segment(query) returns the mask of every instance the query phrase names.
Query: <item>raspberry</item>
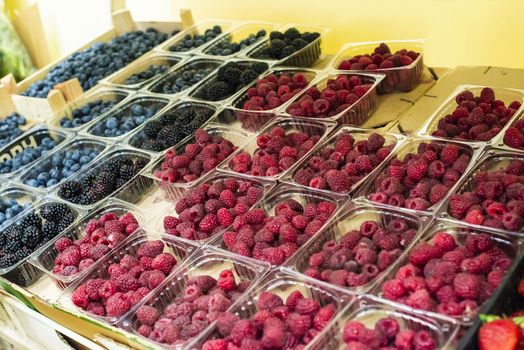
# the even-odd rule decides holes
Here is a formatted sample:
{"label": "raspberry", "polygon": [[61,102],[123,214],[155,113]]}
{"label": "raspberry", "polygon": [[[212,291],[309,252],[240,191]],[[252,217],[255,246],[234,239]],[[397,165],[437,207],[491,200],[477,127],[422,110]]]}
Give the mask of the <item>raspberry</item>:
{"label": "raspberry", "polygon": [[446,252],[452,251],[456,246],[456,241],[454,237],[448,233],[444,232],[438,232],[433,239],[433,244],[441,250],[441,251]]}
{"label": "raspberry", "polygon": [[506,131],[503,138],[504,143],[509,146],[515,148],[522,148],[524,145],[524,136],[521,132],[521,131],[514,127],[509,127]]}
{"label": "raspberry", "polygon": [[383,295],[386,299],[395,300],[399,299],[403,297],[407,294],[407,292],[403,285],[402,281],[396,279],[392,279],[387,281],[382,285],[382,289]]}
{"label": "raspberry", "polygon": [[427,163],[423,160],[417,160],[410,163],[407,169],[407,174],[410,179],[417,181],[422,179],[426,175],[428,168],[428,167]]}
{"label": "raspberry", "polygon": [[430,244],[426,243],[421,243],[414,247],[409,257],[409,261],[413,264],[417,266],[423,266],[432,259],[441,257],[441,253],[440,249]]}
{"label": "raspberry", "polygon": [[311,317],[307,315],[301,315],[297,313],[291,313],[287,319],[286,322],[287,327],[291,330],[291,334],[296,337],[299,338],[303,337],[311,327]]}
{"label": "raspberry", "polygon": [[458,273],[455,277],[453,281],[453,287],[457,295],[462,298],[467,299],[474,299],[478,298],[479,293],[480,283],[477,276],[472,274],[464,273]]}
{"label": "raspberry", "polygon": [[333,304],[329,304],[324,306],[323,306],[314,317],[313,320],[313,324],[314,328],[318,330],[322,330],[330,321],[334,316],[336,312],[336,308]]}
{"label": "raspberry", "polygon": [[129,310],[131,306],[130,302],[126,299],[124,299],[122,293],[116,293],[108,298],[105,305],[106,309],[106,314],[111,317],[118,317],[122,315]]}
{"label": "raspberry", "polygon": [[263,346],[266,348],[281,348],[284,346],[285,342],[284,326],[279,322],[267,322],[275,319],[268,319],[264,324],[264,329],[262,339],[261,341]]}
{"label": "raspberry", "polygon": [[217,282],[217,286],[221,289],[227,292],[232,290],[235,289],[236,285],[235,279],[233,273],[229,270],[223,270],[220,274]]}
{"label": "raspberry", "polygon": [[450,197],[449,202],[449,213],[454,217],[460,219],[464,218],[468,210],[474,203],[467,197],[463,195],[459,194],[455,194]]}
{"label": "raspberry", "polygon": [[136,256],[139,258],[143,256],[153,258],[162,253],[164,248],[164,244],[163,241],[159,240],[154,240],[152,241],[146,242],[141,245],[138,249]]}
{"label": "raspberry", "polygon": [[434,301],[430,296],[428,291],[424,289],[421,289],[414,292],[407,297],[405,303],[409,306],[417,309],[428,310],[432,310],[434,306]]}
{"label": "raspberry", "polygon": [[375,324],[375,330],[379,331],[381,333],[389,340],[393,340],[399,332],[400,328],[398,323],[397,320],[392,317],[388,317],[378,320]]}
{"label": "raspberry", "polygon": [[440,202],[446,195],[449,190],[449,189],[446,185],[438,184],[431,188],[429,196],[429,200],[431,204],[436,204]]}
{"label": "raspberry", "polygon": [[166,275],[170,273],[172,269],[177,263],[176,259],[170,254],[166,253],[163,253],[158,255],[153,259],[151,263],[151,267],[156,270],[160,270],[162,272]]}
{"label": "raspberry", "polygon": [[329,187],[332,191],[339,192],[348,192],[351,187],[348,176],[344,172],[336,170],[329,170],[324,176]]}
{"label": "raspberry", "polygon": [[66,237],[61,237],[55,242],[55,246],[58,251],[61,252],[65,251],[66,249],[67,248],[73,245],[73,241],[70,239]]}
{"label": "raspberry", "polygon": [[153,326],[155,322],[159,317],[160,315],[157,309],[153,307],[146,305],[142,305],[136,312],[136,316],[138,321],[143,324],[150,326]]}
{"label": "raspberry", "polygon": [[403,330],[398,333],[395,338],[395,345],[397,349],[413,349],[414,347],[414,342],[415,332],[412,330]]}
{"label": "raspberry", "polygon": [[260,310],[266,310],[270,311],[274,308],[284,305],[284,304],[281,298],[277,295],[270,292],[262,292],[259,297],[258,300],[257,305]]}

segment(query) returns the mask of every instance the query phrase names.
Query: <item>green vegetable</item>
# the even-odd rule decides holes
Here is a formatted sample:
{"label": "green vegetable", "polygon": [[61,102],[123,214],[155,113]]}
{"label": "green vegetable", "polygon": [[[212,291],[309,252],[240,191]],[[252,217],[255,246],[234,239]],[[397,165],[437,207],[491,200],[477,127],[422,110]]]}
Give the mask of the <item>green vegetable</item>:
{"label": "green vegetable", "polygon": [[35,71],[28,53],[14,29],[8,18],[2,13],[0,13],[0,78],[10,73],[12,73],[17,81],[20,81]]}

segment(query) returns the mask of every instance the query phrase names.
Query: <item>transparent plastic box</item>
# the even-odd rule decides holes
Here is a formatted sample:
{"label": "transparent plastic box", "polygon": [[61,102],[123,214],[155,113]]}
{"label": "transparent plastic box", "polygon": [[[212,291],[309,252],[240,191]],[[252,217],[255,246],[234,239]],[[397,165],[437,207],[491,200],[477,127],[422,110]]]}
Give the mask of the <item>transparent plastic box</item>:
{"label": "transparent plastic box", "polygon": [[[142,170],[145,169],[152,159],[151,155],[142,151],[123,147],[117,147],[112,149],[91,163],[90,170],[75,177],[74,181],[80,182],[88,176],[98,174],[105,164],[111,160],[122,159],[130,159],[134,161],[140,161],[145,164]],[[139,196],[147,190],[152,183],[141,177],[139,172],[122,186],[116,189],[103,198],[87,205],[82,205],[65,200],[76,206],[87,210],[91,209],[104,199],[108,197],[113,197],[117,196],[118,198],[128,202],[133,203],[131,199]],[[59,194],[60,186],[59,186],[51,193],[55,196],[61,198]]]}
{"label": "transparent plastic box", "polygon": [[[251,281],[250,287],[242,294],[245,295],[257,287],[260,280],[269,270],[269,265],[253,263],[240,258],[230,256],[218,250],[208,247],[204,247],[198,251],[182,264],[151,294],[138,305],[122,322],[123,328],[130,331],[134,334],[141,337],[137,331],[139,322],[136,318],[136,310],[143,305],[148,305],[163,311],[175,298],[180,297],[185,285],[190,278],[203,275],[209,275],[217,279],[222,271],[227,269],[232,271],[236,282],[245,281]],[[168,345],[159,343],[144,337],[144,339],[162,348],[175,349],[181,348],[184,344],[178,344]],[[212,322],[202,333],[210,329],[214,322]]]}
{"label": "transparent plastic box", "polygon": [[[234,117],[234,119],[239,121],[242,128],[252,131],[257,131],[264,125],[275,118],[277,115],[277,111],[281,109],[288,101],[285,102],[279,107],[272,109],[260,111],[243,109],[244,103],[249,99],[247,92],[249,89],[256,86],[258,79],[236,95],[231,98],[230,104],[233,109],[234,116],[228,116],[228,118]],[[294,68],[279,68],[275,69],[271,69],[268,73],[261,77],[261,79],[265,79],[269,75],[273,74],[279,77],[285,74],[291,76],[297,73],[303,74],[306,78],[309,84],[302,90],[306,90],[309,85],[315,79],[319,72],[314,70]]]}
{"label": "transparent plastic box", "polygon": [[[98,278],[109,280],[110,276],[108,269],[111,264],[118,263],[127,254],[134,256],[137,252],[139,247],[144,243],[156,240],[161,240],[164,244],[164,253],[168,253],[172,255],[176,258],[177,262],[166,279],[167,280],[177,271],[179,266],[196,250],[196,246],[186,242],[182,242],[176,238],[153,232],[140,228],[137,232],[120,244],[112,251],[100,260],[99,259],[87,273],[73,283],[69,285],[59,299],[59,303],[66,308],[77,311],[82,315],[93,318],[104,323],[111,325],[116,325],[135,309],[137,305],[133,306],[125,313],[117,317],[95,315],[74,305],[71,300],[71,296],[76,289],[91,279]],[[165,282],[150,291],[148,295],[159,289]]]}
{"label": "transparent plastic box", "polygon": [[50,173],[49,172],[54,169],[60,169],[60,174],[65,165],[60,164],[60,168],[54,164],[51,157],[59,155],[63,158],[66,152],[71,152],[87,150],[98,153],[97,157],[82,166],[69,177],[63,177],[57,184],[46,187],[38,187],[38,189],[48,192],[53,190],[63,182],[79,174],[94,161],[108,150],[112,145],[100,140],[79,137],[75,137],[70,142],[64,143],[62,147],[51,152],[45,157],[39,160],[26,171],[21,174],[18,181],[32,188],[27,182],[32,179],[36,179],[38,175],[44,172]]}
{"label": "transparent plastic box", "polygon": [[[184,61],[185,57],[171,54],[156,52],[152,52],[134,61],[129,65],[106,78],[101,81],[101,83],[134,90],[138,90],[159,76],[162,75],[170,69],[180,64]],[[128,82],[128,79],[137,74],[143,73],[149,70],[153,66],[165,66],[164,70],[156,75],[143,79],[139,82],[133,83]]]}
{"label": "transparent plastic box", "polygon": [[61,121],[64,118],[71,119],[74,111],[78,109],[81,109],[90,104],[100,101],[106,102],[111,101],[115,103],[115,106],[103,113],[98,113],[96,117],[91,120],[76,127],[68,128],[66,129],[75,132],[79,132],[94,123],[105,114],[116,108],[127,99],[135,94],[134,92],[126,90],[106,87],[99,85],[100,86],[91,90],[78,99],[70,103],[59,111],[53,114],[47,122],[47,124],[55,127],[59,127],[63,128]]}
{"label": "transparent plastic box", "polygon": [[[204,115],[210,116],[204,121],[200,125],[201,128],[208,124],[212,119],[216,112],[216,107],[206,103],[192,101],[182,100],[171,105],[159,114],[145,123],[130,134],[124,142],[133,147],[145,150],[151,152],[164,154],[169,148],[176,147],[194,134],[194,131],[184,137],[176,144],[163,149],[162,151],[158,152],[140,147],[142,143],[152,139],[147,136],[144,130],[150,122],[158,122],[162,120],[164,116],[177,115],[177,113],[181,113],[185,110],[193,110]],[[177,125],[181,127],[187,127],[187,125],[182,125],[178,123],[168,125]],[[166,127],[166,124],[162,125]]]}
{"label": "transparent plastic box", "polygon": [[[388,161],[382,164],[372,177],[363,185],[355,196],[360,201],[367,203],[372,203],[376,205],[394,208],[398,210],[416,213],[423,213],[423,215],[431,214],[435,214],[440,208],[449,196],[453,193],[461,179],[468,176],[469,172],[474,165],[477,159],[483,151],[483,147],[473,144],[464,143],[456,141],[446,141],[428,137],[428,138],[419,137],[410,139],[405,141],[395,154],[391,155]],[[410,209],[403,206],[396,206],[385,203],[380,203],[372,201],[369,197],[373,193],[378,192],[375,183],[380,176],[387,174],[387,168],[391,163],[393,159],[403,159],[409,154],[416,154],[419,145],[423,143],[430,144],[435,144],[438,146],[444,146],[448,144],[454,144],[459,148],[460,154],[466,154],[470,156],[470,161],[467,168],[462,175],[460,173],[459,181],[450,187],[445,197],[437,203],[429,206],[426,210],[420,210]]]}
{"label": "transparent plastic box", "polygon": [[[404,220],[407,224],[406,230],[412,229],[416,231],[414,238],[401,251],[400,255],[404,252],[409,250],[413,244],[427,227],[432,218],[428,216],[417,216],[412,214],[399,212],[393,210],[371,206],[348,203],[340,212],[334,220],[332,220],[317,233],[314,240],[310,240],[298,250],[292,258],[286,262],[286,266],[302,275],[309,266],[309,260],[312,254],[322,251],[322,248],[325,243],[332,240],[339,242],[342,237],[347,233],[353,230],[359,230],[362,223],[369,221],[374,221],[383,229],[387,232],[392,232],[392,230],[388,229],[388,225],[395,220]],[[394,264],[381,271],[378,275],[363,285],[354,287],[348,286],[338,286],[326,281],[318,280],[319,285],[325,285],[342,292],[354,295],[366,293],[372,289],[378,280],[390,270]],[[400,256],[396,259],[400,260]]]}
{"label": "transparent plastic box", "polygon": [[[0,202],[13,200],[24,209],[19,213],[9,218],[5,218],[4,222],[0,222],[0,228],[7,226],[16,221],[27,210],[32,207],[34,203],[38,201],[43,195],[32,190],[28,188],[12,183],[14,184],[8,184],[0,188]],[[5,216],[5,212],[3,212]]]}
{"label": "transparent plastic box", "polygon": [[246,69],[250,63],[254,63],[257,62],[266,65],[266,70],[259,74],[257,78],[246,85],[238,87],[236,91],[230,93],[225,97],[219,100],[208,100],[205,94],[206,89],[209,85],[214,83],[218,81],[217,72],[214,73],[205,78],[189,93],[189,97],[195,99],[218,104],[222,103],[226,103],[231,97],[236,96],[239,92],[244,90],[245,87],[250,85],[264,75],[271,66],[265,62],[261,61],[249,60],[233,60],[229,59],[227,63],[228,64],[233,62],[237,64],[242,67],[242,70]]}
{"label": "transparent plastic box", "polygon": [[[9,267],[8,268],[0,269],[0,276],[20,286],[25,287],[29,286],[35,282],[42,275],[41,271],[30,264],[28,260],[34,254],[38,254],[47,243],[47,242],[33,249],[33,251],[24,258],[18,261]],[[65,203],[61,201],[49,198],[45,198],[35,203],[30,209],[25,211],[18,217],[17,221],[1,228],[0,235],[4,235],[6,230],[19,223],[28,215],[32,213],[39,214],[42,208],[48,204],[57,203]],[[75,219],[65,230],[74,225],[78,219],[80,219],[85,213],[84,211],[76,209],[73,206],[67,205],[68,207],[75,217]],[[57,236],[61,233],[59,232]]]}
{"label": "transparent plastic box", "polygon": [[[223,60],[217,59],[198,57],[193,57],[170,70],[163,76],[155,80],[142,89],[150,93],[159,94],[167,96],[180,96],[185,95],[195,89],[206,77],[210,75],[220,66],[225,62]],[[163,88],[170,85],[177,84],[177,80],[188,74],[193,70],[197,70],[202,72],[202,78],[196,81],[190,86],[182,90],[175,93],[166,93]]]}
{"label": "transparent plastic box", "polygon": [[369,329],[374,329],[377,321],[387,317],[395,319],[399,324],[400,331],[409,329],[415,331],[425,330],[433,336],[436,342],[436,349],[449,349],[451,345],[457,336],[459,329],[459,325],[452,319],[444,317],[428,317],[408,309],[390,305],[387,301],[368,295],[357,297],[357,298],[343,310],[331,325],[327,327],[314,343],[310,347],[311,350],[331,349],[338,349],[343,350],[346,345],[342,338],[345,324],[350,321],[357,321],[362,323]]}
{"label": "transparent plastic box", "polygon": [[[385,139],[384,147],[391,146],[392,148],[388,157],[375,167],[372,171],[367,174],[359,181],[352,185],[349,193],[353,193],[370,178],[371,178],[380,167],[382,163],[387,162],[390,158],[402,145],[405,141],[406,137],[402,135],[385,132],[378,130],[363,129],[346,126],[343,126],[338,128],[323,141],[322,143],[315,147],[314,151],[307,156],[300,160],[286,176],[282,178],[282,181],[298,186],[304,186],[294,181],[295,174],[300,170],[309,168],[308,164],[312,157],[321,155],[323,151],[329,147],[334,147],[337,138],[342,134],[348,133],[351,134],[356,142],[363,140],[367,140],[371,134],[376,133],[382,135]],[[337,193],[326,189],[315,189],[315,190],[324,192]]]}
{"label": "transparent plastic box", "polygon": [[[337,122],[346,125],[363,125],[375,110],[378,104],[377,95],[377,87],[386,75],[380,74],[354,73],[348,74],[329,72],[321,75],[311,82],[309,88],[315,87],[321,92],[326,89],[329,81],[334,80],[341,76],[351,77],[352,76],[359,76],[363,84],[367,84],[371,85],[370,89],[354,103],[332,117],[308,117],[313,119],[326,120]],[[308,93],[304,92],[295,96],[286,104],[286,108],[281,111],[292,117],[302,117],[300,116],[293,116],[289,113],[291,104],[300,101],[300,99]]]}
{"label": "transparent plastic box", "polygon": [[[247,319],[254,315],[258,310],[257,302],[260,296],[263,292],[271,292],[281,297],[284,301],[292,292],[299,291],[304,297],[313,299],[319,303],[321,307],[331,304],[335,306],[336,311],[333,320],[341,312],[344,306],[352,300],[352,297],[340,293],[327,287],[319,285],[314,280],[307,278],[300,278],[282,269],[275,269],[270,272],[259,284],[256,288],[245,295],[228,310],[242,319]],[[208,329],[192,341],[188,348],[192,350],[197,349],[201,349],[203,344],[208,340],[220,338],[217,326],[214,325]],[[314,343],[322,333],[319,333],[310,344]],[[330,326],[326,325],[325,329]]]}
{"label": "transparent plastic box", "polygon": [[[524,161],[524,154],[520,154],[515,152],[501,150],[493,148],[487,148],[480,158],[476,161],[474,166],[468,171],[468,175],[458,182],[452,193],[455,194],[461,194],[467,191],[474,191],[475,187],[475,183],[474,179],[475,175],[482,171],[494,171],[504,169],[514,161]],[[441,209],[438,217],[448,220],[464,222],[464,220],[452,217],[449,211],[449,201],[451,194],[449,195]],[[510,236],[514,236],[520,238],[524,237],[524,225],[518,231],[514,231],[503,228],[498,228],[494,230],[497,232],[501,232]],[[476,227],[480,229],[484,228],[489,230],[490,228],[482,225],[470,224],[472,227]],[[482,207],[482,213],[486,215],[486,210]]]}
{"label": "transparent plastic box", "polygon": [[384,43],[388,45],[392,53],[403,49],[412,50],[420,54],[410,65],[386,69],[379,69],[372,72],[385,73],[386,77],[377,88],[378,93],[383,94],[398,91],[407,92],[412,90],[420,83],[424,67],[423,58],[423,48],[424,40],[398,40],[384,41],[364,42],[348,43],[343,46],[333,60],[330,67],[337,69],[342,61],[358,55],[373,54],[374,50],[379,44]]}
{"label": "transparent plastic box", "polygon": [[318,61],[322,53],[322,47],[321,49],[322,40],[329,30],[325,27],[301,25],[297,24],[288,24],[278,29],[282,33],[291,28],[296,28],[301,34],[305,32],[316,32],[321,35],[304,47],[290,55],[282,59],[268,59],[260,57],[260,52],[269,46],[270,42],[269,38],[260,43],[250,50],[245,53],[246,56],[251,58],[260,59],[271,61],[280,66],[299,67],[311,67]]}
{"label": "transparent plastic box", "polygon": [[[213,169],[208,173],[202,175],[198,178],[189,182],[173,182],[165,181],[155,175],[156,171],[161,170],[166,159],[164,155],[153,162],[144,173],[145,175],[155,179],[155,181],[158,185],[165,193],[168,199],[174,202],[178,200],[182,196],[184,192],[193,187],[205,176],[213,172]],[[237,148],[242,147],[251,136],[251,135],[240,130],[231,129],[220,125],[210,123],[201,128],[213,136],[219,136],[232,142]],[[195,138],[194,133],[176,146],[172,148],[178,154],[183,154],[186,145],[190,144],[195,142]],[[230,157],[225,157],[227,158],[218,165],[227,161]]]}
{"label": "transparent plastic box", "polygon": [[68,139],[73,137],[73,134],[65,130],[46,126],[44,125],[40,125],[32,128],[15,139],[4,147],[0,149],[0,164],[13,160],[16,155],[22,153],[27,149],[34,149],[42,144],[42,143],[45,138],[49,138],[54,141],[55,145],[50,151],[46,151],[46,153],[42,154],[38,158],[31,160],[26,164],[24,164],[20,160],[20,167],[7,173],[0,173],[0,179],[3,179],[4,181],[16,179],[20,173],[39,160],[46,156],[51,151],[61,146],[61,143]]}
{"label": "transparent plastic box", "polygon": [[[303,245],[307,245],[307,242],[316,241],[320,232],[331,222],[339,220],[340,210],[349,200],[348,196],[324,193],[308,189],[301,188],[286,184],[278,184],[271,192],[264,196],[260,202],[253,207],[260,208],[266,212],[268,217],[275,217],[275,210],[277,206],[291,200],[294,200],[304,207],[307,203],[313,203],[317,204],[321,202],[328,202],[334,204],[335,208],[329,218],[325,221],[323,225],[314,236],[308,238],[308,241]],[[221,233],[210,243],[232,254],[237,254],[228,250],[223,240],[223,233]],[[299,252],[295,252],[292,256],[286,257],[286,261],[281,266],[286,266],[288,261]],[[254,258],[250,257],[248,259],[256,261],[262,261]],[[284,243],[270,246],[278,247]],[[233,231],[238,232],[231,227],[229,228]]]}
{"label": "transparent plastic box", "polygon": [[[238,25],[239,26],[224,34],[215,40],[212,44],[201,50],[201,54],[216,57],[231,58],[237,56],[242,56],[244,52],[248,50],[255,45],[268,36],[270,32],[277,29],[280,25],[272,23],[262,22],[249,22]],[[266,30],[266,35],[257,39],[254,43],[243,48],[236,52],[226,55],[217,55],[212,53],[217,47],[224,43],[238,43],[252,35],[256,35],[261,30]]]}
{"label": "transparent plastic box", "polygon": [[[67,276],[59,274],[54,272],[55,260],[59,253],[54,243],[61,238],[68,238],[74,241],[83,239],[86,234],[86,224],[93,219],[99,219],[103,214],[112,213],[120,217],[127,213],[131,213],[139,223],[139,227],[143,226],[149,219],[148,215],[140,208],[114,198],[108,198],[101,202],[99,206],[90,211],[81,219],[75,223],[75,225],[64,231],[45,245],[39,253],[32,256],[29,262],[49,276],[55,281],[59,287],[63,289],[89,272],[94,266],[97,260],[89,267],[74,274]],[[111,248],[100,260],[117,248],[121,242]],[[126,237],[126,238],[134,235],[137,231]]]}
{"label": "transparent plastic box", "polygon": [[[267,125],[258,133],[257,137],[264,134],[268,134],[273,129],[278,127],[284,129],[287,135],[294,132],[301,132],[307,134],[309,137],[316,136],[320,137],[316,144],[317,145],[324,141],[337,125],[331,122],[314,120],[298,119],[279,117]],[[238,173],[233,171],[229,163],[233,157],[242,152],[247,153],[252,157],[259,149],[256,138],[252,138],[247,143],[232,154],[228,162],[219,166],[219,169],[231,173]],[[256,175],[249,175],[249,176],[273,179],[277,180],[281,179],[294,168],[301,159],[307,157],[314,152],[315,148],[314,146],[312,149],[305,153],[302,157],[297,159],[294,164],[274,176]]]}
{"label": "transparent plastic box", "polygon": [[[218,181],[222,181],[233,178],[239,181],[248,182],[263,190],[262,198],[250,207],[253,208],[271,192],[276,185],[275,181],[260,179],[240,175],[236,175],[213,171],[203,177],[193,185],[187,188],[168,187],[166,183],[164,189],[167,199],[175,203],[189,190],[197,187],[203,184],[212,184]],[[156,230],[161,232],[165,232],[163,225],[163,218],[167,216],[173,216],[178,218],[178,215],[175,209],[175,204],[173,206],[153,219],[152,221]],[[227,228],[226,228],[204,240],[194,240],[191,242],[196,242],[201,245],[208,244],[220,236],[220,233],[225,231]],[[186,239],[178,237],[179,239],[184,240]]]}
{"label": "transparent plastic box", "polygon": [[[235,28],[238,24],[238,22],[219,19],[210,19],[203,21],[201,21],[190,27],[180,32],[176,35],[166,41],[156,49],[172,52],[178,54],[187,54],[192,55],[198,53],[214,43],[224,34]],[[199,46],[190,49],[186,51],[173,51],[171,47],[178,44],[183,41],[184,37],[187,35],[204,35],[205,31],[212,28],[217,25],[221,27],[221,33],[211,40],[205,42]]]}
{"label": "transparent plastic box", "polygon": [[[461,92],[468,91],[472,92],[474,96],[480,96],[482,89],[489,86],[467,85],[459,85],[446,99],[433,115],[428,120],[421,128],[419,134],[422,136],[431,136],[438,128],[440,120],[453,113],[455,109],[459,107],[455,99]],[[506,126],[511,124],[524,110],[524,91],[520,90],[500,87],[490,87],[494,90],[496,100],[502,100],[507,108],[511,102],[516,101],[520,102],[522,105],[515,113],[506,124]],[[503,136],[503,131],[507,128],[502,126],[502,130],[497,133],[490,141],[460,140],[464,142],[477,142],[486,144],[495,144],[499,137],[499,136]],[[435,136],[440,138],[449,139],[449,137]]]}
{"label": "transparent plastic box", "polygon": [[[437,232],[445,232],[451,234],[455,239],[458,245],[463,246],[467,237],[469,237],[483,233],[487,233],[496,247],[500,248],[504,252],[515,262],[520,255],[522,250],[522,244],[518,239],[499,233],[489,232],[482,229],[478,229],[457,223],[453,223],[437,220],[432,223],[432,224],[415,243],[413,247],[422,242],[431,242]],[[409,252],[406,252],[393,266],[386,274],[382,276],[371,293],[379,297],[383,297],[382,289],[382,285],[387,281],[394,278],[399,268],[409,263]],[[465,314],[458,316],[446,316],[454,319],[464,326],[470,326],[477,316],[477,311],[472,311],[469,315]],[[417,311],[429,317],[433,317],[440,314],[435,310],[430,311],[424,310]],[[412,310],[418,310],[403,304],[399,301],[388,300],[390,304],[406,307]],[[485,301],[477,307],[481,308]]]}
{"label": "transparent plastic box", "polygon": [[[120,141],[124,138],[131,132],[158,114],[171,102],[167,99],[149,95],[147,94],[137,94],[126,101],[97,120],[94,124],[90,125],[87,129],[82,131],[81,134],[92,137],[96,137],[113,140],[114,141]],[[145,114],[145,109],[150,107],[154,108],[154,113],[151,115],[145,115],[141,114],[142,117],[145,117],[140,124],[134,123],[130,129],[122,132],[122,134],[117,136],[109,136],[104,133],[106,129],[106,124],[110,118],[116,118],[119,124],[127,117],[133,117],[134,115],[132,111],[135,106],[142,106]]]}

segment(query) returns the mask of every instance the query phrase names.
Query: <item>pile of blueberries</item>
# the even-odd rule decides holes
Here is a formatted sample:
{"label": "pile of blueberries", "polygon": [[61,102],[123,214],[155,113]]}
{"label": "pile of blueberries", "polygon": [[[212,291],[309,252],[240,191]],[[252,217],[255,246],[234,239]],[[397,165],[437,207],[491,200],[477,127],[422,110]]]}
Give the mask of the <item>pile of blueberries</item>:
{"label": "pile of blueberries", "polygon": [[176,52],[186,52],[198,47],[214,39],[222,33],[222,28],[216,24],[213,28],[205,30],[204,34],[186,34],[183,38],[173,45],[169,47],[169,51]]}
{"label": "pile of blueberries", "polygon": [[4,119],[0,120],[0,148],[3,147],[23,133],[19,128],[19,127],[26,124],[26,119],[22,116],[17,113],[13,113]]}
{"label": "pile of blueberries", "polygon": [[201,67],[185,69],[179,72],[175,72],[159,82],[153,86],[151,90],[155,93],[168,94],[175,94],[183,91],[191,87],[199,82],[212,72],[216,67],[216,66],[210,65]]}
{"label": "pile of blueberries", "polygon": [[76,52],[63,61],[52,68],[45,78],[32,84],[22,95],[33,97],[45,98],[55,85],[74,78],[78,78],[83,89],[87,91],[98,83],[98,81],[115,72],[149,51],[164,41],[168,38],[168,34],[158,32],[156,29],[150,28],[145,31],[135,31],[127,33],[115,38],[107,43],[97,43],[90,47],[80,52]]}
{"label": "pile of blueberries", "polygon": [[84,145],[80,144],[69,149],[65,149],[54,154],[36,169],[32,170],[26,175],[22,176],[25,184],[32,187],[43,188],[47,188],[55,185],[68,178],[78,171],[82,169],[98,156],[102,149],[102,146],[94,145]]}
{"label": "pile of blueberries", "polygon": [[50,137],[44,137],[38,146],[34,148],[25,148],[22,152],[18,153],[11,159],[9,159],[0,164],[0,174],[6,174],[14,172],[21,168],[26,166],[43,156],[50,152],[53,148],[63,140],[58,141],[53,139]]}
{"label": "pile of blueberries", "polygon": [[12,198],[7,198],[3,199],[0,199],[0,225],[13,218],[31,205],[29,202],[22,205],[18,203],[18,201]]}
{"label": "pile of blueberries", "polygon": [[132,85],[139,84],[165,72],[170,68],[170,64],[153,64],[145,70],[134,74],[129,77],[125,80],[124,85]]}
{"label": "pile of blueberries", "polygon": [[104,137],[117,137],[128,133],[145,122],[153,116],[162,108],[167,104],[165,102],[154,100],[140,99],[142,100],[137,100],[120,111],[99,121],[96,125],[90,132],[92,134]]}
{"label": "pile of blueberries", "polygon": [[65,116],[60,120],[61,127],[66,128],[75,128],[83,125],[93,120],[113,107],[119,102],[120,98],[116,98],[115,100],[100,100],[93,102],[87,104],[83,106],[72,111],[72,118]]}
{"label": "pile of blueberries", "polygon": [[255,34],[251,34],[247,37],[239,41],[238,43],[229,41],[231,39],[229,38],[219,41],[207,50],[205,53],[210,55],[219,56],[227,56],[240,51],[245,48],[252,45],[260,39],[267,35],[267,31],[262,29]]}

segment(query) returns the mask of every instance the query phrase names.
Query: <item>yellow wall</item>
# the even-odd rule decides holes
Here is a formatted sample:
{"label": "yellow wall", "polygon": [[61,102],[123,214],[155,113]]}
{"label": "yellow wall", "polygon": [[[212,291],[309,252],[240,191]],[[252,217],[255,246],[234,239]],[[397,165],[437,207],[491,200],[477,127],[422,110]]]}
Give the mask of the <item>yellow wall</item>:
{"label": "yellow wall", "polygon": [[[127,4],[136,19],[157,19],[166,20],[177,18],[178,8],[192,8],[195,20],[210,18],[226,18],[240,20],[260,20],[287,23],[292,22],[327,26],[333,28],[326,40],[327,52],[334,53],[344,42],[395,39],[426,38],[425,61],[433,66],[478,65],[493,65],[524,68],[524,0],[313,0],[128,0]],[[74,49],[110,27],[109,0],[39,0],[47,35],[50,41],[53,56],[58,57]]]}

